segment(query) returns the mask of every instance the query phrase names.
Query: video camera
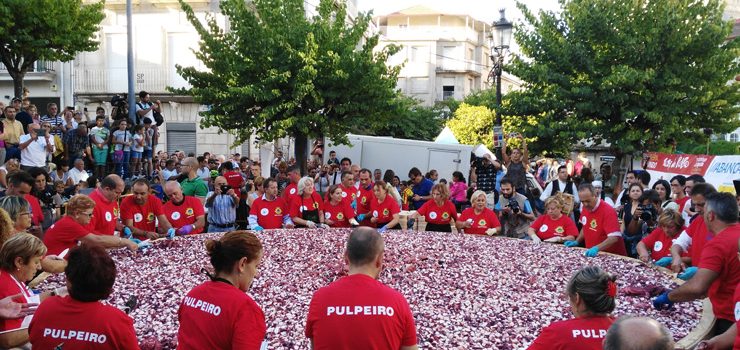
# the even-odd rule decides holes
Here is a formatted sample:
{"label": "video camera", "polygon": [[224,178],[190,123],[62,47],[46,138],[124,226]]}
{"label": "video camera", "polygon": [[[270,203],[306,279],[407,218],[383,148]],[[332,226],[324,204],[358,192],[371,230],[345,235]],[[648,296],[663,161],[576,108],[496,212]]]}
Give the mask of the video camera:
{"label": "video camera", "polygon": [[511,200],[507,206],[507,207],[511,209],[514,214],[519,214],[519,213],[521,210],[519,205],[517,201],[515,200]]}
{"label": "video camera", "polygon": [[640,204],[637,209],[641,210],[642,212],[640,216],[640,219],[647,222],[648,221],[654,221],[657,217],[657,211],[655,207],[651,204],[645,205]]}
{"label": "video camera", "polygon": [[119,120],[128,118],[128,110],[127,93],[122,95],[114,95],[111,100],[111,105],[113,108],[111,115],[113,120]]}

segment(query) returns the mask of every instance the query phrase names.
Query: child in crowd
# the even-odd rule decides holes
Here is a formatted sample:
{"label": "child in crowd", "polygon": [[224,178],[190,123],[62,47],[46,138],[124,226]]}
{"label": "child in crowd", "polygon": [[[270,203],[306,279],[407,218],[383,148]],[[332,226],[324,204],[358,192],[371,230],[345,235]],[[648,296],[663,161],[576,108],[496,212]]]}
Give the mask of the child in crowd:
{"label": "child in crowd", "polygon": [[110,136],[110,130],[105,125],[105,115],[98,115],[96,118],[96,125],[90,131],[92,142],[92,151],[94,158],[95,164],[94,175],[101,180],[106,174],[105,169],[109,151],[108,145]]}
{"label": "child in crowd", "polygon": [[130,170],[129,166],[131,145],[132,145],[132,135],[126,130],[127,126],[127,122],[124,120],[119,121],[118,129],[113,134],[113,142],[115,146],[115,150],[113,156],[114,163],[116,164],[116,173],[124,179],[128,179],[130,176]]}
{"label": "child in crowd", "polygon": [[143,125],[136,125],[133,129],[133,143],[131,147],[131,155],[133,168],[132,173],[134,178],[138,178],[142,173],[142,166],[141,162],[145,144],[145,133]]}
{"label": "child in crowd", "polygon": [[157,129],[156,124],[153,124],[151,119],[145,117],[144,122],[144,133],[145,137],[144,150],[142,156],[142,166],[144,170],[144,174],[147,178],[151,178],[153,171],[153,150],[156,143],[157,133],[158,133]]}

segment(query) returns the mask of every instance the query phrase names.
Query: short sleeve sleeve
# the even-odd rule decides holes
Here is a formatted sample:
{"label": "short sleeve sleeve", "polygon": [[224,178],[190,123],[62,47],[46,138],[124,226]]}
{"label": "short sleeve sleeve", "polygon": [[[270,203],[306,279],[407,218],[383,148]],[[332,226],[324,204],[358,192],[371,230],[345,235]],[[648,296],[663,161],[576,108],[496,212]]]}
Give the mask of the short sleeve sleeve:
{"label": "short sleeve sleeve", "polygon": [[575,223],[570,217],[566,217],[565,235],[567,236],[571,236],[578,237],[579,234],[578,229]]}
{"label": "short sleeve sleeve", "polygon": [[701,255],[701,259],[698,267],[710,270],[720,274],[725,264],[722,253],[718,246],[712,242],[711,242],[704,247]]}
{"label": "short sleeve sleeve", "polygon": [[[612,208],[608,207],[603,209],[606,209],[603,214],[604,230],[607,235],[616,232],[621,232],[620,226],[618,222],[616,212]],[[606,204],[605,202],[601,204]]]}

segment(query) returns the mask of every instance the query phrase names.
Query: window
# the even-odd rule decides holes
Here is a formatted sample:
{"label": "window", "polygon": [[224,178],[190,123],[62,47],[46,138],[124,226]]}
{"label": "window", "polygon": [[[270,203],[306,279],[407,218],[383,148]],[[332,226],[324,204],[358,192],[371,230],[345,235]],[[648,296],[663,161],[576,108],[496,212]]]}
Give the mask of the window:
{"label": "window", "polygon": [[729,138],[730,140],[730,142],[738,142],[738,134],[736,133],[731,133]]}
{"label": "window", "polygon": [[469,93],[475,92],[474,91],[474,80],[471,78],[468,79],[469,85]]}
{"label": "window", "polygon": [[443,100],[450,99],[454,99],[454,86],[446,85],[444,86],[443,87],[443,96],[442,94]]}

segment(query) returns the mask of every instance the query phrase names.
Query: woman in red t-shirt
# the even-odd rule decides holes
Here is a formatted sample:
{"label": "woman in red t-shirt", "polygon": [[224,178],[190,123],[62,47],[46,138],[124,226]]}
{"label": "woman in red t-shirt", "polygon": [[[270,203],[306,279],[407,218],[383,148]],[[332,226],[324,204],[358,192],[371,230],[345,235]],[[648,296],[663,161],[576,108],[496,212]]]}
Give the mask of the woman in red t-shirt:
{"label": "woman in red t-shirt", "polygon": [[231,231],[222,236],[220,240],[207,240],[205,245],[215,272],[213,275],[208,274],[210,280],[192,289],[181,302],[178,312],[179,325],[178,336],[178,349],[186,350],[193,349],[235,349],[258,350],[264,341],[266,330],[265,320],[263,311],[247,293],[250,288],[263,254],[262,242],[250,231]]}
{"label": "woman in red t-shirt", "polygon": [[528,350],[602,350],[603,341],[608,329],[615,320],[610,315],[616,305],[617,287],[615,281],[616,277],[602,270],[596,266],[587,266],[576,272],[571,278],[567,287],[568,300],[575,318],[570,320],[556,321],[541,330],[540,334],[529,347]]}
{"label": "woman in red t-shirt", "polygon": [[370,222],[377,227],[379,232],[383,232],[388,229],[400,229],[399,218],[400,208],[396,199],[389,195],[391,186],[382,180],[375,182],[373,188],[374,200],[371,200],[370,211],[371,216]]}
{"label": "woman in red t-shirt", "polygon": [[[116,265],[110,256],[101,246],[85,244],[71,249],[69,255],[69,264],[65,271],[67,285],[70,286],[68,296],[52,297],[43,302],[36,311],[29,327],[30,340],[34,349],[52,349],[64,342],[64,348],[92,348],[104,350],[113,349],[138,349],[138,342],[131,318],[116,307],[100,302],[110,297],[116,277]],[[74,336],[72,332],[77,332],[78,336]]]}
{"label": "woman in red t-shirt", "polygon": [[490,209],[486,207],[487,201],[486,192],[478,190],[472,194],[471,199],[472,207],[465,209],[456,222],[456,227],[464,233],[469,234],[480,234],[494,235],[501,230],[501,225],[495,213]]}
{"label": "woman in red t-shirt", "polygon": [[323,201],[318,193],[315,192],[314,183],[313,179],[309,177],[302,177],[297,184],[297,194],[290,200],[290,215],[293,221],[298,227],[311,228],[311,229],[324,226],[324,222]]}
{"label": "woman in red t-shirt", "polygon": [[[636,248],[640,260],[646,263],[654,262],[658,266],[666,267],[671,265],[672,261],[671,247],[675,238],[684,230],[684,225],[685,221],[680,213],[672,209],[665,209],[658,217],[657,222],[659,226],[639,242]],[[685,264],[690,265],[690,258],[686,258]]]}
{"label": "woman in red t-shirt", "polygon": [[424,231],[447,232],[451,232],[451,224],[454,225],[457,219],[457,212],[454,205],[449,199],[449,189],[446,184],[437,184],[432,187],[431,194],[433,200],[428,201],[421,206],[413,216],[424,216],[427,223]]}
{"label": "woman in red t-shirt", "polygon": [[349,202],[343,199],[342,195],[343,191],[339,185],[331,185],[327,191],[328,197],[324,204],[324,223],[334,228],[348,228],[352,226],[350,225],[357,226],[360,224],[354,218],[355,214],[351,207]]}
{"label": "woman in red t-shirt", "polygon": [[528,234],[532,241],[536,243],[543,241],[551,243],[562,243],[566,241],[570,241],[575,240],[579,233],[575,224],[571,218],[563,214],[564,208],[564,203],[561,196],[556,195],[546,199],[544,204],[546,211],[546,215],[539,216],[530,226],[528,230]]}

